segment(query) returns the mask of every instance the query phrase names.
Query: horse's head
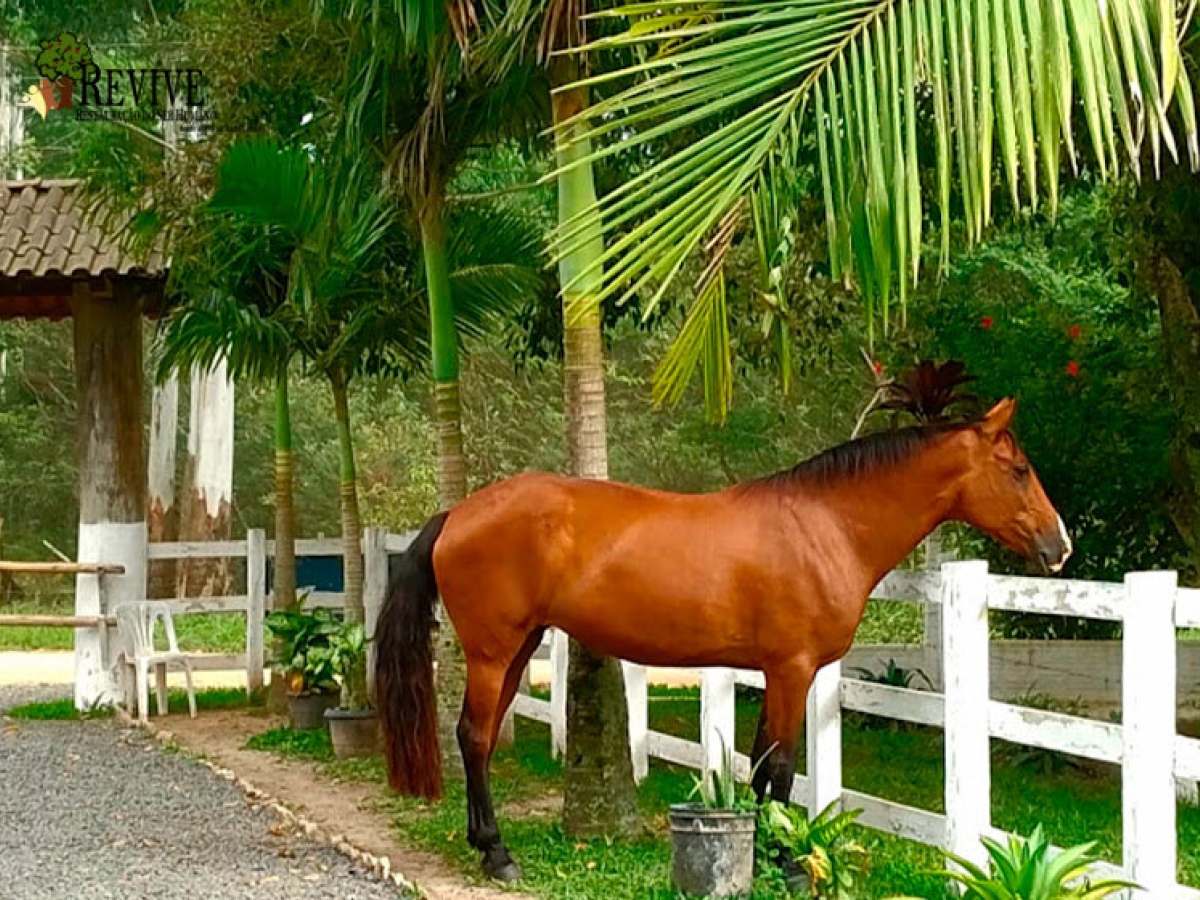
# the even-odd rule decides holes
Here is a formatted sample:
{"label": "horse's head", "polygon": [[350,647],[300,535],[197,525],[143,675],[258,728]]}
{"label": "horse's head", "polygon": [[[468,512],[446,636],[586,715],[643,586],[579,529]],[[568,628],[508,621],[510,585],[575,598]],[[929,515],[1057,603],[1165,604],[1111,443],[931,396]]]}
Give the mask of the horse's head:
{"label": "horse's head", "polygon": [[1063,522],[1048,498],[1033,467],[1008,428],[1017,409],[1014,399],[1004,399],[994,406],[980,422],[962,432],[967,444],[968,470],[962,480],[954,515],[985,532],[1006,547],[1039,564],[1045,572],[1059,573],[1072,551],[1072,545]]}

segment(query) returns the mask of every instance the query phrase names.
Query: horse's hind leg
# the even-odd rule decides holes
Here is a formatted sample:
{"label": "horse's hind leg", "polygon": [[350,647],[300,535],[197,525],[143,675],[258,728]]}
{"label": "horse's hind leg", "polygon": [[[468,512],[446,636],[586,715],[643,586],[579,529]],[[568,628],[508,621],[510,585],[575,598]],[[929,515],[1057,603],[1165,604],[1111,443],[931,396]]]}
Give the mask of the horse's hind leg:
{"label": "horse's hind leg", "polygon": [[537,628],[528,635],[524,643],[506,672],[492,743],[494,748],[497,742],[502,720],[508,711],[519,689],[524,671],[542,641],[545,629]]}
{"label": "horse's hind leg", "polygon": [[[495,815],[490,790],[489,765],[503,714],[519,681],[520,671],[537,645],[530,635],[512,660],[505,663],[468,656],[466,696],[457,731],[465,768],[468,809],[468,842],[482,854],[482,865],[486,875],[503,881],[511,881],[520,878],[520,871],[502,842]],[[520,661],[515,676],[511,673]]]}

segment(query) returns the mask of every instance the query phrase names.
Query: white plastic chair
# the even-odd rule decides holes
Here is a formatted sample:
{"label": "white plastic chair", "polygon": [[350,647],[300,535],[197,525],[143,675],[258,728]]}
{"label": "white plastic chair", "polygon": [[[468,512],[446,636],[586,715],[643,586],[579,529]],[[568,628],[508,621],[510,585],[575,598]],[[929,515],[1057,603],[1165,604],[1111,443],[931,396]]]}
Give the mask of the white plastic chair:
{"label": "white plastic chair", "polygon": [[[132,695],[137,697],[136,713],[140,721],[147,722],[149,714],[149,672],[152,667],[156,675],[156,698],[159,715],[165,715],[168,708],[167,683],[167,668],[173,664],[181,667],[185,675],[190,714],[193,719],[197,715],[192,669],[188,656],[179,649],[169,604],[161,601],[133,601],[120,604],[114,609],[123,656],[122,667],[126,689],[127,706]],[[167,642],[167,650],[156,650],[154,642],[156,624],[162,622]],[[131,669],[136,677],[135,694],[129,690],[128,678]]]}

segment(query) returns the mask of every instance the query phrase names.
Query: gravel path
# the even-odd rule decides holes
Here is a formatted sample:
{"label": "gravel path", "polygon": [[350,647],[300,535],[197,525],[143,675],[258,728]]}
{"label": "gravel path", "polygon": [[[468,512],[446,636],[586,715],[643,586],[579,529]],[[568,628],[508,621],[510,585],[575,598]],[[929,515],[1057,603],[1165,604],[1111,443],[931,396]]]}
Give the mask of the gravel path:
{"label": "gravel path", "polygon": [[[241,791],[184,756],[166,753],[139,731],[119,727],[111,720],[76,722],[34,722],[4,720],[0,722],[0,894],[6,900],[117,900],[318,900],[397,900],[397,890],[362,873],[337,852],[286,830],[271,811],[250,806]],[[0,710],[24,703],[64,696],[65,687],[0,687]]]}

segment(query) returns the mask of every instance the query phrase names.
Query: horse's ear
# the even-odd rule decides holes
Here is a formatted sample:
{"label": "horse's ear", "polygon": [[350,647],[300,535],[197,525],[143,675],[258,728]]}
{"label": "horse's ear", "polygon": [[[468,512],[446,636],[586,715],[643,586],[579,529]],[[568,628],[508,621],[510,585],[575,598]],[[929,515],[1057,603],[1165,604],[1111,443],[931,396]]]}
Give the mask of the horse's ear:
{"label": "horse's ear", "polygon": [[979,431],[985,436],[995,438],[1007,431],[1016,412],[1017,404],[1016,400],[1012,398],[1005,398],[998,402],[984,417],[979,426]]}

